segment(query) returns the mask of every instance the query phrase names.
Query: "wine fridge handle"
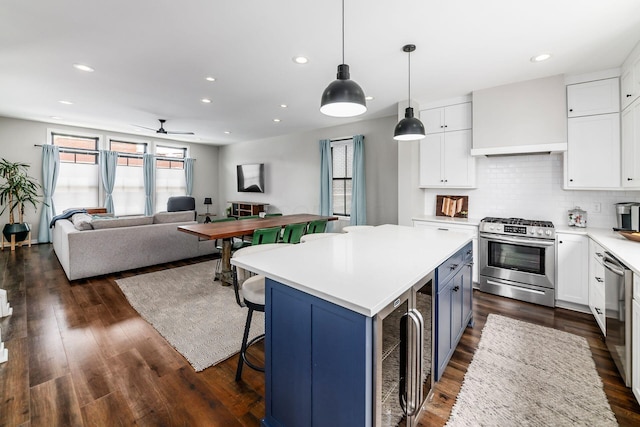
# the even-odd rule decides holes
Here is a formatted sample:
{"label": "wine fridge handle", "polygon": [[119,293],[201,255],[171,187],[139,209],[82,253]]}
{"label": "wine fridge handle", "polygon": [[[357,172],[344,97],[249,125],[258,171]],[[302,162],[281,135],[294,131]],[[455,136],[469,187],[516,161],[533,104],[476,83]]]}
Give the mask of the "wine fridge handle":
{"label": "wine fridge handle", "polygon": [[399,369],[398,396],[399,402],[404,414],[408,416],[407,409],[407,392],[406,387],[407,357],[407,321],[408,313],[406,313],[401,317],[399,326],[400,330],[400,342]]}
{"label": "wine fridge handle", "polygon": [[412,344],[415,350],[412,352],[413,360],[413,369],[411,383],[413,387],[412,400],[410,403],[406,412],[407,416],[412,416],[416,414],[420,407],[421,398],[422,376],[423,354],[423,341],[424,321],[419,311],[412,309],[408,314],[408,315],[415,327],[414,341]]}

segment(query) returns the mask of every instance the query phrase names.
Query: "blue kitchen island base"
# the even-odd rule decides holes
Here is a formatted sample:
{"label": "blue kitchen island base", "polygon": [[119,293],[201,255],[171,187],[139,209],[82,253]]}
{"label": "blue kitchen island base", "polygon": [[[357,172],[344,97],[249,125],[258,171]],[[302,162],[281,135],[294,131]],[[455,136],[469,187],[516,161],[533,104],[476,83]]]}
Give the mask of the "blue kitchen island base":
{"label": "blue kitchen island base", "polygon": [[266,340],[265,344],[266,366],[266,414],[261,424],[265,427],[298,426],[370,426],[372,413],[372,318],[365,316],[271,280],[266,279]]}

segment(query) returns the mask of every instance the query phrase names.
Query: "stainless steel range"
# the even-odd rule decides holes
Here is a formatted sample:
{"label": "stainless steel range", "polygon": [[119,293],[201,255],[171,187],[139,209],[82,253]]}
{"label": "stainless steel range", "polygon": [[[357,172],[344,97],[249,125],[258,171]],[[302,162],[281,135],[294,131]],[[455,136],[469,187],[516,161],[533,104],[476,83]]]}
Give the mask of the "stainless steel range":
{"label": "stainless steel range", "polygon": [[552,222],[528,220],[517,218],[498,218],[486,217],[479,223],[479,287],[481,291],[551,307],[555,307],[555,230]]}

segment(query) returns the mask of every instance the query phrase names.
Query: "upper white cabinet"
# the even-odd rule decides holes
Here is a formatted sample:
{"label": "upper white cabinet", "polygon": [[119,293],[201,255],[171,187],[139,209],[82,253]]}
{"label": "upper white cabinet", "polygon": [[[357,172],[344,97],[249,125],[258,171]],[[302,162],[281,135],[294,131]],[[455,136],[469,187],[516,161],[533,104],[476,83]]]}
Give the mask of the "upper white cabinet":
{"label": "upper white cabinet", "polygon": [[623,111],[621,120],[622,132],[622,141],[621,145],[622,149],[622,187],[629,189],[636,189],[640,188],[640,97],[627,108]]}
{"label": "upper white cabinet", "polygon": [[620,188],[621,167],[620,150],[620,126],[618,78],[612,78],[567,86],[567,109],[568,119],[567,132],[568,144],[565,156],[565,189],[609,189]]}
{"label": "upper white cabinet", "polygon": [[640,94],[640,42],[621,66],[621,103],[622,109],[624,109],[637,99]]}
{"label": "upper white cabinet", "polygon": [[426,138],[420,141],[420,188],[471,188],[475,186],[475,159],[470,154],[472,140],[471,125],[471,102],[458,104],[421,111],[421,117],[424,121],[427,132]]}
{"label": "upper white cabinet", "polygon": [[565,155],[566,166],[565,170],[566,188],[573,189],[603,189],[620,187],[620,113],[609,114],[571,118],[568,122],[568,149]]}
{"label": "upper white cabinet", "polygon": [[557,256],[557,289],[556,300],[587,306],[589,302],[588,271],[588,255],[589,249],[587,236],[574,234],[557,232],[557,241],[558,245]]}
{"label": "upper white cabinet", "polygon": [[471,102],[442,107],[423,110],[420,116],[423,120],[426,132],[428,134],[461,130],[471,129],[472,125],[471,108]]}
{"label": "upper white cabinet", "polygon": [[567,118],[619,112],[619,82],[617,78],[614,78],[570,85],[567,86]]}

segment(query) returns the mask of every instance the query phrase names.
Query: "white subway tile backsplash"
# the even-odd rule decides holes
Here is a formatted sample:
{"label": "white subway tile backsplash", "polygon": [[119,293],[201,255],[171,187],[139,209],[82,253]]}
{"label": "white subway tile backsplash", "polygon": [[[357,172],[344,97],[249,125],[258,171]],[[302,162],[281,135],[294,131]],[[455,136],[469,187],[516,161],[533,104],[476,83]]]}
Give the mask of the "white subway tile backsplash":
{"label": "white subway tile backsplash", "polygon": [[[591,191],[563,190],[563,158],[561,153],[550,155],[532,155],[477,158],[477,189],[470,190],[456,189],[425,189],[425,214],[432,216],[435,212],[436,194],[469,195],[469,217],[482,218],[486,216],[507,217],[518,217],[551,221],[557,225],[567,225],[567,211],[578,205],[587,212],[589,226],[607,228],[614,227],[616,223],[614,203],[630,201],[640,202],[640,191]],[[597,202],[601,205],[601,213],[594,212],[594,206]]]}

